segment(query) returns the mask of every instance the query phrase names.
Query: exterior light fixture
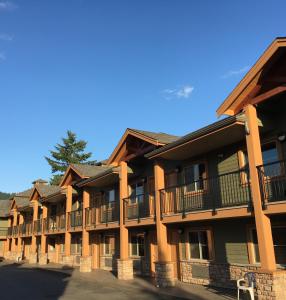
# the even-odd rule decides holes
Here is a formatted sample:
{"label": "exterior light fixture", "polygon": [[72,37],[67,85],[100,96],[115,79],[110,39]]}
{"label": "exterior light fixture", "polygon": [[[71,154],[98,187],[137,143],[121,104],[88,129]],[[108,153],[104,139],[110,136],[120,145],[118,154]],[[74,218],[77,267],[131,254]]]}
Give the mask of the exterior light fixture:
{"label": "exterior light fixture", "polygon": [[181,167],[180,166],[176,166],[175,171],[174,169],[175,173],[180,173],[181,171]]}
{"label": "exterior light fixture", "polygon": [[177,231],[179,235],[183,234],[184,233],[184,229],[183,228],[179,228]]}
{"label": "exterior light fixture", "polygon": [[279,134],[277,138],[279,142],[284,142],[286,139],[286,133],[282,133],[280,134]]}

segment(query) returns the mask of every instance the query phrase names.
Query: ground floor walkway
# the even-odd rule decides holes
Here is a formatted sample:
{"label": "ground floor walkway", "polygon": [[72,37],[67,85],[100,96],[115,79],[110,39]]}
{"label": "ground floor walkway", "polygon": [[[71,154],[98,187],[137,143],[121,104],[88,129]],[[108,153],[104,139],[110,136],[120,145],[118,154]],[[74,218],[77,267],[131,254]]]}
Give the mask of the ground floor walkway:
{"label": "ground floor walkway", "polygon": [[181,299],[204,300],[226,300],[235,299],[234,295],[235,291],[220,289],[215,289],[201,286],[185,284],[179,282],[176,287],[165,289],[157,289],[149,280],[142,278],[136,278],[132,281],[120,281],[110,272],[101,270],[97,270],[90,273],[80,273],[78,269],[66,268],[53,264],[42,266],[26,264],[18,264],[11,262],[4,261],[0,263],[0,281],[1,299],[5,300],[24,299],[35,299],[39,300],[44,299],[74,299],[119,300],[123,299],[150,300],[177,300]]}

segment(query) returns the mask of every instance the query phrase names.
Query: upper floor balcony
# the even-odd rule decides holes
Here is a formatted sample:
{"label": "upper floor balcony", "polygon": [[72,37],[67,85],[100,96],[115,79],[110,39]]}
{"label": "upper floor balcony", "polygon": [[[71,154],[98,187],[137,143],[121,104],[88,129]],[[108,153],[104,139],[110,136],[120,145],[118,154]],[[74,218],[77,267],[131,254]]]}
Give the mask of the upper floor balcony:
{"label": "upper floor balcony", "polygon": [[248,170],[245,169],[220,175],[219,176],[202,179],[185,184],[168,187],[160,191],[161,217],[163,218],[169,215],[180,215],[184,218],[189,212],[205,211],[209,210],[214,213],[219,209],[241,206],[251,206],[251,195],[250,186],[248,180]]}
{"label": "upper floor balcony", "polygon": [[24,222],[24,223],[19,225],[19,235],[23,237],[31,236],[33,231],[32,229],[33,225],[33,223],[29,221],[28,222]]}
{"label": "upper floor balcony", "polygon": [[48,217],[43,220],[43,229],[45,233],[51,233],[49,234],[56,233],[60,233],[65,231],[66,227],[66,217],[65,213],[61,213],[63,214],[52,215]]}
{"label": "upper floor balcony", "polygon": [[17,225],[15,226],[13,226],[12,229],[12,236],[14,237],[18,237],[19,231],[19,226]]}
{"label": "upper floor balcony", "polygon": [[10,238],[12,237],[13,227],[8,227],[7,230],[7,237]]}
{"label": "upper floor balcony", "polygon": [[118,201],[111,201],[113,202],[109,202],[102,204],[98,207],[93,206],[93,207],[86,208],[86,212],[85,225],[86,227],[91,229],[103,224],[107,225],[110,223],[118,223],[119,221],[119,212]]}
{"label": "upper floor balcony", "polygon": [[43,224],[42,219],[37,219],[39,220],[35,220],[33,223],[33,234],[36,235],[41,235],[42,233],[42,228]]}
{"label": "upper floor balcony", "polygon": [[154,193],[149,193],[151,194],[146,194],[132,195],[129,197],[124,199],[124,220],[125,222],[129,220],[138,220],[139,223],[142,219],[150,218],[154,218],[155,216],[155,198]]}
{"label": "upper floor balcony", "polygon": [[257,167],[260,185],[261,197],[264,208],[270,203],[282,201],[286,201],[286,160],[281,160],[283,161],[278,161],[267,163]]}
{"label": "upper floor balcony", "polygon": [[69,212],[68,213],[68,218],[67,229],[71,231],[75,231],[80,230],[78,231],[82,230],[83,222],[83,213],[82,209],[78,209],[80,210],[76,210]]}
{"label": "upper floor balcony", "polygon": [[8,234],[8,228],[6,227],[0,227],[0,238],[6,238]]}

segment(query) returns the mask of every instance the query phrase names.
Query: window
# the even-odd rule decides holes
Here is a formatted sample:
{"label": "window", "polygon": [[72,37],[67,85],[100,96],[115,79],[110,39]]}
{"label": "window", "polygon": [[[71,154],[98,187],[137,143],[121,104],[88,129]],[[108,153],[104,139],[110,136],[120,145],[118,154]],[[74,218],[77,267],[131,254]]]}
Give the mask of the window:
{"label": "window", "polygon": [[144,188],[144,183],[141,181],[140,181],[136,183],[131,185],[130,188],[130,200],[131,204],[137,203],[138,202],[142,200],[143,200]]}
{"label": "window", "polygon": [[131,256],[141,256],[139,257],[145,256],[145,240],[144,235],[132,235],[131,238]]}
{"label": "window", "polygon": [[188,233],[189,249],[189,255],[190,259],[201,259],[208,260],[210,256],[209,253],[208,239],[208,235],[206,230],[201,230],[199,231],[191,231]]}
{"label": "window", "polygon": [[76,235],[72,237],[71,246],[71,253],[74,254],[81,254],[82,246],[82,240],[81,236]]}
{"label": "window", "polygon": [[[277,226],[272,228],[272,233],[276,263],[279,264],[286,264],[286,227],[283,227]],[[258,246],[257,234],[255,229],[252,229],[252,241],[253,245],[254,257],[255,262],[260,262],[260,260]]]}
{"label": "window", "polygon": [[184,176],[184,181],[186,185],[186,191],[189,192],[201,190],[205,189],[204,188],[204,182],[203,180],[205,176],[205,164],[201,163],[197,164],[194,164],[186,168],[185,167]]}
{"label": "window", "polygon": [[105,235],[103,239],[104,239],[103,246],[104,244],[104,250],[103,248],[104,255],[109,256],[111,256],[115,254],[115,238],[114,236],[106,235]]}

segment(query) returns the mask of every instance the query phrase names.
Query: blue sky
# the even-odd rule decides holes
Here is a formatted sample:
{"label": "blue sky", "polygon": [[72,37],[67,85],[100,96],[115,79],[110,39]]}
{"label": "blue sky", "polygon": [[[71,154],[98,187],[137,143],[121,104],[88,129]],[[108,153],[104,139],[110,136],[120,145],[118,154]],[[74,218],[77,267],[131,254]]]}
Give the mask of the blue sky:
{"label": "blue sky", "polygon": [[77,133],[79,137],[88,141],[88,150],[93,152],[93,159],[103,159],[108,157],[127,127],[182,135],[208,124],[217,120],[215,110],[274,38],[286,35],[285,1],[236,1],[146,0],[142,1],[106,0],[50,0],[42,1],[20,0],[6,1],[0,0],[0,153],[0,191],[17,192],[30,187],[31,182],[38,177],[49,179],[51,170],[44,158],[65,133],[68,128]]}

